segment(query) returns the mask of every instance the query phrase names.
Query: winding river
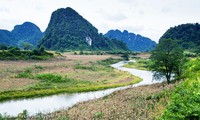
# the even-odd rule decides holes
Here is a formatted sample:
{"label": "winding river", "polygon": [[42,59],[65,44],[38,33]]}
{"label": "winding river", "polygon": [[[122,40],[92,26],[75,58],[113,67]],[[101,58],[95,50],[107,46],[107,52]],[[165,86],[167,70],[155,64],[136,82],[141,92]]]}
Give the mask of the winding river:
{"label": "winding river", "polygon": [[90,92],[79,93],[69,94],[61,94],[38,98],[28,99],[16,100],[12,100],[0,103],[0,113],[2,114],[6,113],[7,115],[16,116],[21,112],[24,110],[27,110],[30,116],[40,112],[51,112],[62,109],[66,109],[71,107],[78,103],[103,97],[112,93],[115,91],[122,90],[130,87],[134,87],[143,85],[147,85],[160,82],[162,81],[152,81],[152,72],[143,70],[139,70],[130,68],[126,68],[122,67],[127,62],[120,62],[112,65],[111,66],[113,67],[120,70],[130,72],[130,73],[143,79],[141,82],[133,85],[122,87],[115,88],[98,91]]}

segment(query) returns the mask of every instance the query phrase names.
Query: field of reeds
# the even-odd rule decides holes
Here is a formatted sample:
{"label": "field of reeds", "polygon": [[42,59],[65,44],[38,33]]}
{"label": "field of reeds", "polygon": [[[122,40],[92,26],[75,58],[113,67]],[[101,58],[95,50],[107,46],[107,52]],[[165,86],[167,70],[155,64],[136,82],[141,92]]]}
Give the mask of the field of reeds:
{"label": "field of reeds", "polygon": [[81,92],[92,91],[110,88],[132,84],[139,82],[140,80],[139,78],[134,76],[129,73],[117,70],[109,66],[109,65],[117,62],[121,60],[119,56],[107,55],[75,55],[70,53],[66,53],[61,56],[47,61],[35,61],[31,60],[27,61],[0,61],[0,101],[20,98],[27,97],[25,98],[43,96],[60,93],[66,92],[70,93],[75,92]]}
{"label": "field of reeds", "polygon": [[[31,117],[27,117],[30,119],[36,119],[39,117],[46,120],[51,119],[74,120],[78,120],[76,119],[83,120],[128,120],[126,119],[136,120],[140,119],[145,120],[152,120],[156,119],[154,115],[161,115],[160,111],[163,111],[169,100],[170,91],[174,88],[174,84],[164,86],[161,84],[155,84],[153,85],[143,86],[139,87],[131,88],[124,90],[115,92],[112,94],[99,99],[81,103],[76,105],[73,107],[67,110],[62,110],[51,113],[45,114],[36,114],[38,115]],[[161,106],[161,103],[164,103],[164,105]]]}

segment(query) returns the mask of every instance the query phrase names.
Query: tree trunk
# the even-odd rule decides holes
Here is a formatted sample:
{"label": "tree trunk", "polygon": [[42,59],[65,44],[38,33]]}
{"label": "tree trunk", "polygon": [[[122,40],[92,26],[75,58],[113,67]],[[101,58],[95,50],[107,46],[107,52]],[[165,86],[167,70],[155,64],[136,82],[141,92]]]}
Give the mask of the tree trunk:
{"label": "tree trunk", "polygon": [[170,75],[166,75],[167,83],[170,84],[170,78],[171,76]]}

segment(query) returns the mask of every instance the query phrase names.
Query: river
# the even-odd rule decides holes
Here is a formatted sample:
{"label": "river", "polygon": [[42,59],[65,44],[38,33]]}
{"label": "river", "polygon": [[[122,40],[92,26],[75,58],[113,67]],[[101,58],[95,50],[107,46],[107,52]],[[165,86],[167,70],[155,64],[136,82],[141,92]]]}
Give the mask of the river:
{"label": "river", "polygon": [[141,82],[136,84],[123,87],[121,87],[109,89],[98,91],[90,92],[67,94],[61,94],[44,97],[38,98],[26,99],[16,100],[12,100],[0,103],[0,113],[2,114],[6,113],[7,115],[16,116],[21,112],[24,110],[27,110],[29,114],[29,115],[33,115],[37,113],[42,112],[46,113],[51,112],[62,109],[67,109],[73,106],[78,103],[91,100],[100,98],[110,94],[116,91],[126,89],[130,87],[134,87],[143,85],[147,85],[157,83],[162,81],[152,81],[152,73],[151,71],[139,70],[130,68],[126,68],[122,67],[127,62],[121,62],[111,65],[113,67],[120,70],[130,72],[130,73],[143,79]]}

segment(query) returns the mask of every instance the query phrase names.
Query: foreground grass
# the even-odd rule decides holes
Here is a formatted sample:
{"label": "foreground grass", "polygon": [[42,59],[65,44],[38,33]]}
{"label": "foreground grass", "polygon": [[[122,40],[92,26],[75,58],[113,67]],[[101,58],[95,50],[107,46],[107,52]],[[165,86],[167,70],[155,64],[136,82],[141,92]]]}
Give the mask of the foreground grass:
{"label": "foreground grass", "polygon": [[67,64],[61,64],[57,66],[48,66],[35,65],[30,67],[26,67],[16,73],[12,74],[11,78],[18,79],[26,79],[35,81],[35,82],[22,88],[18,89],[16,89],[4,90],[0,92],[0,101],[2,101],[12,99],[24,98],[37,97],[67,92],[67,93],[84,92],[93,91],[116,87],[128,85],[140,82],[142,80],[137,77],[133,76],[129,73],[116,70],[110,67],[109,65],[117,62],[121,60],[117,59],[114,59],[110,58],[104,60],[92,62],[91,61],[87,62],[76,61],[71,63],[72,64],[65,65]]}
{"label": "foreground grass", "polygon": [[[168,97],[161,97],[164,93],[165,95],[169,93],[168,91],[173,89],[173,85],[172,84],[164,87],[163,86],[162,84],[155,84],[153,85],[143,86],[139,87],[131,88],[124,90],[115,92],[112,94],[99,99],[81,103],[73,107],[68,110],[63,110],[47,114],[41,114],[42,119],[54,119],[63,118],[73,120],[80,119],[78,120],[90,119],[103,119],[101,120],[115,119],[124,120],[131,119],[135,120],[140,119],[154,119],[153,112],[160,109],[156,104],[159,100],[164,102],[168,101]],[[35,117],[30,117],[30,119],[34,119],[38,117],[39,116],[33,116]]]}

